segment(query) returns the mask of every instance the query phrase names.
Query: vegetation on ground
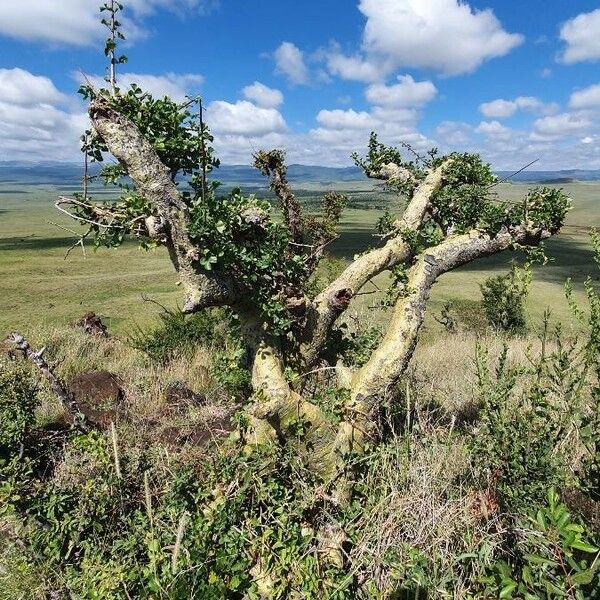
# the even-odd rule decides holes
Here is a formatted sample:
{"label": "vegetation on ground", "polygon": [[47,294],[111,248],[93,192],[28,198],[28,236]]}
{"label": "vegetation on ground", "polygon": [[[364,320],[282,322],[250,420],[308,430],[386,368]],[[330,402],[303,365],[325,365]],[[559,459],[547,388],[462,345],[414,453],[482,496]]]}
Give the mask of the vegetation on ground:
{"label": "vegetation on ground", "polygon": [[[164,247],[177,274],[182,308],[159,307],[157,324],[132,327],[127,338],[64,327],[45,337],[38,351],[14,333],[0,365],[0,593],[12,598],[330,598],[465,598],[587,599],[600,596],[600,551],[598,544],[600,417],[600,298],[592,277],[584,282],[585,306],[566,282],[566,301],[580,325],[571,334],[544,316],[537,341],[524,335],[527,321],[522,298],[530,283],[529,265],[483,283],[481,309],[494,328],[465,334],[463,310],[446,308],[439,319],[447,331],[415,354],[432,288],[442,274],[511,249],[539,259],[539,244],[559,233],[572,203],[562,189],[532,188],[519,203],[502,200],[496,194],[497,177],[477,154],[421,155],[409,147],[387,147],[372,133],[366,156],[353,157],[369,178],[381,180],[397,200],[378,222],[376,243],[342,266],[326,254],[338,236],[348,196],[328,190],[316,208],[301,203],[288,182],[283,150],[266,150],[255,153],[254,166],[266,177],[275,202],[236,189],[224,190],[208,175],[218,167],[199,97],[181,105],[168,98],[156,99],[136,86],[118,89],[121,3],[113,0],[102,6],[107,31],[107,90],[83,86],[93,128],[82,136],[85,168],[82,190],[56,204],[82,226],[79,246],[115,248],[135,242],[148,253]],[[106,371],[118,389],[110,406],[103,406],[100,389],[90,388],[80,397],[77,377]],[[98,174],[112,195],[92,198],[88,161],[104,163]],[[592,254],[600,268],[600,235],[592,233]],[[379,294],[366,305],[356,304],[373,287]]]}

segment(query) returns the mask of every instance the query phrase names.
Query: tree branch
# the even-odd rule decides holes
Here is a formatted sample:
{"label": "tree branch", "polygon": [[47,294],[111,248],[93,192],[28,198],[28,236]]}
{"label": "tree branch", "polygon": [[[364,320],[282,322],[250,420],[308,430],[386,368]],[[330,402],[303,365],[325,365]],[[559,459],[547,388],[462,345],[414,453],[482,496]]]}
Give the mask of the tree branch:
{"label": "tree branch", "polygon": [[138,190],[157,212],[165,226],[170,257],[181,278],[186,294],[184,312],[191,312],[208,306],[230,304],[236,300],[233,283],[223,279],[213,273],[209,275],[198,271],[194,263],[198,259],[197,249],[190,239],[187,232],[188,210],[183,198],[171,178],[169,170],[162,162],[153,147],[140,132],[133,122],[114,109],[107,98],[99,96],[90,105],[89,112],[95,131],[105,142],[109,151],[117,158],[136,185]]}
{"label": "tree branch", "polygon": [[361,407],[361,412],[372,413],[379,399],[383,398],[387,391],[395,385],[406,369],[413,353],[424,318],[426,305],[432,286],[440,275],[479,258],[500,252],[509,248],[515,244],[536,245],[543,239],[550,236],[551,232],[519,226],[509,231],[502,232],[493,237],[475,230],[468,234],[451,236],[437,246],[428,249],[420,257],[409,273],[407,289],[407,295],[399,299],[383,340],[366,364],[354,375],[351,390],[351,403]]}
{"label": "tree branch", "polygon": [[269,151],[259,151],[254,156],[254,165],[262,174],[270,179],[270,187],[277,197],[281,205],[286,225],[290,232],[293,242],[297,244],[301,244],[303,240],[303,228],[304,228],[300,203],[292,192],[286,177],[286,167],[284,161],[284,153],[280,150],[273,150]]}
{"label": "tree branch", "polygon": [[27,340],[21,334],[14,332],[9,337],[9,341],[15,345],[24,355],[28,359],[37,367],[50,384],[53,390],[62,402],[74,426],[83,431],[87,431],[89,429],[84,416],[75,398],[44,358],[45,347],[38,351],[34,351]]}
{"label": "tree branch", "polygon": [[416,189],[401,219],[397,220],[394,227],[397,232],[383,247],[369,251],[352,262],[335,281],[316,297],[309,311],[307,328],[302,350],[305,363],[311,365],[317,359],[331,328],[336,320],[348,307],[352,299],[366,283],[378,274],[410,259],[412,255],[411,247],[401,238],[402,229],[416,230],[420,227],[427,212],[433,195],[442,185],[443,171],[450,162],[446,162],[429,173]]}

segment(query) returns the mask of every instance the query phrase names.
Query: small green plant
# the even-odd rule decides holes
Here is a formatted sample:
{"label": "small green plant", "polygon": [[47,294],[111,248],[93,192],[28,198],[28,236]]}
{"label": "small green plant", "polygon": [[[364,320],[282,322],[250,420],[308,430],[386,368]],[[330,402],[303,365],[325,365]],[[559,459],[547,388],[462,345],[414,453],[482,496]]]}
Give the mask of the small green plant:
{"label": "small green plant", "polygon": [[343,356],[345,361],[349,366],[356,367],[360,367],[366,363],[375,349],[376,349],[382,336],[381,330],[375,326],[350,332],[346,331],[344,340],[345,348]]}
{"label": "small green plant", "polygon": [[190,356],[197,348],[199,344],[209,342],[219,328],[225,329],[223,322],[227,317],[217,311],[204,311],[188,316],[177,310],[171,310],[164,308],[159,315],[160,322],[157,327],[147,330],[140,328],[130,336],[130,343],[132,347],[145,353],[154,361],[158,363],[165,363],[179,356]]}
{"label": "small green plant", "polygon": [[453,313],[453,304],[450,300],[444,304],[444,305],[441,311],[440,316],[434,316],[434,318],[437,322],[443,326],[446,332],[454,334],[458,331],[458,323],[456,318]]}
{"label": "small green plant", "polygon": [[[564,469],[555,451],[563,433],[563,419],[560,406],[549,390],[549,383],[541,378],[527,379],[531,374],[525,367],[508,365],[508,348],[505,344],[494,370],[490,368],[488,353],[478,346],[477,353],[478,395],[481,406],[478,425],[472,435],[471,444],[472,463],[483,488],[491,488],[496,496],[502,510],[509,512],[527,512],[532,503],[542,503],[549,486],[561,484],[565,476]],[[533,371],[541,367],[546,358],[542,358]]]}
{"label": "small green plant", "polygon": [[22,452],[28,434],[35,423],[35,411],[38,405],[37,384],[29,370],[22,362],[12,361],[0,358],[0,469],[4,466],[16,455]]}
{"label": "small green plant", "polygon": [[483,579],[486,585],[484,594],[503,599],[548,600],[566,598],[576,600],[586,600],[593,597],[600,591],[598,575],[600,567],[598,554],[600,550],[588,541],[589,534],[582,525],[574,521],[555,490],[551,488],[547,494],[547,504],[538,510],[533,517],[520,523],[515,532],[517,537],[516,555],[493,564],[491,575]]}
{"label": "small green plant", "polygon": [[513,264],[508,273],[487,278],[480,286],[483,299],[483,305],[489,325],[497,330],[512,334],[523,334],[527,328],[525,309],[525,304],[531,280],[531,268],[527,265],[521,268]]}

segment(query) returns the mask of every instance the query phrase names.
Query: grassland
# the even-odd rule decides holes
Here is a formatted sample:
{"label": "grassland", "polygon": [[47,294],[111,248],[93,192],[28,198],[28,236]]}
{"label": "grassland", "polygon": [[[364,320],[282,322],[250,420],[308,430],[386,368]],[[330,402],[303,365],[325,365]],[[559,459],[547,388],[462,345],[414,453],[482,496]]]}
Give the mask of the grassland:
{"label": "grassland", "polygon": [[[52,186],[28,186],[13,182],[0,185],[0,337],[14,328],[28,330],[71,323],[91,309],[103,317],[113,331],[125,333],[156,318],[157,305],[142,301],[143,294],[166,306],[175,306],[180,299],[175,275],[164,251],[140,252],[134,240],[115,250],[87,248],[87,257],[76,247],[65,260],[65,252],[76,239],[77,225],[53,207],[53,200],[61,193],[69,191]],[[534,322],[539,320],[545,308],[550,307],[556,319],[570,320],[562,288],[567,277],[572,277],[579,295],[583,280],[589,275],[596,276],[588,240],[589,228],[600,225],[600,183],[575,183],[562,186],[573,199],[573,208],[562,233],[546,245],[554,262],[536,270],[529,302],[529,311]],[[345,182],[338,185],[326,186],[343,190],[351,196],[351,208],[347,210],[342,225],[342,236],[332,247],[333,254],[345,260],[378,242],[373,233],[382,205],[395,201],[370,183]],[[436,286],[430,311],[436,313],[445,301],[452,300],[460,311],[467,308],[480,298],[478,284],[492,272],[505,269],[514,255],[505,254],[480,261],[443,277]],[[499,196],[514,199],[524,196],[528,186],[524,184],[504,184],[498,187]],[[306,184],[300,196],[310,205],[325,186]],[[362,308],[375,303],[376,296],[366,296],[361,300]]]}

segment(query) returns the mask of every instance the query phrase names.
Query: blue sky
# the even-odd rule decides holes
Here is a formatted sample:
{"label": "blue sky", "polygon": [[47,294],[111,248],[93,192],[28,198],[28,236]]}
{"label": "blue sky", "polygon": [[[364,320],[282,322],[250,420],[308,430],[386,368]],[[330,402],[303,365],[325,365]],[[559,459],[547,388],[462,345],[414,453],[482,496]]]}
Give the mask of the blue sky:
{"label": "blue sky", "polygon": [[[202,93],[220,157],[227,163],[248,164],[255,149],[274,146],[287,148],[290,163],[350,165],[349,154],[364,148],[370,131],[376,129],[387,143],[406,141],[423,150],[434,145],[446,150],[478,150],[498,168],[516,168],[539,158],[538,168],[600,168],[600,8],[597,1],[531,0],[519,4],[511,0],[277,0],[125,0],[126,47],[129,63],[121,68],[121,86],[134,79],[155,94],[168,93],[176,97]],[[86,125],[85,107],[75,95],[81,73],[98,82],[106,69],[96,0],[6,0],[0,4],[0,160],[76,160],[78,134]]]}

